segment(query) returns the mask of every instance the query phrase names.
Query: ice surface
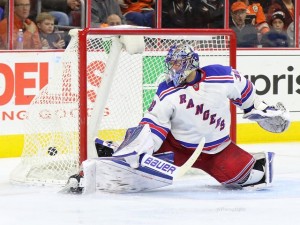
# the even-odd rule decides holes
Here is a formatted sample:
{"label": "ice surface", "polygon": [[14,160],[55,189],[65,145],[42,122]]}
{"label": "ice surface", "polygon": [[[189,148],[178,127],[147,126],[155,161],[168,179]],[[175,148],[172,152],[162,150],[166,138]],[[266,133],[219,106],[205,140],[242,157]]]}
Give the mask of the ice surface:
{"label": "ice surface", "polygon": [[88,195],[74,195],[58,194],[56,188],[18,186],[9,184],[9,173],[17,164],[19,159],[0,159],[0,220],[2,225],[75,225],[79,224],[90,225],[154,225],[158,224],[183,225],[231,225],[235,224],[248,225],[267,225],[300,224],[300,143],[284,143],[280,144],[265,144],[241,145],[250,152],[265,151],[276,151],[274,185],[271,189],[259,191],[232,190],[224,189],[212,178],[207,175],[188,175],[177,181],[174,185],[146,193],[120,194],[97,193]]}

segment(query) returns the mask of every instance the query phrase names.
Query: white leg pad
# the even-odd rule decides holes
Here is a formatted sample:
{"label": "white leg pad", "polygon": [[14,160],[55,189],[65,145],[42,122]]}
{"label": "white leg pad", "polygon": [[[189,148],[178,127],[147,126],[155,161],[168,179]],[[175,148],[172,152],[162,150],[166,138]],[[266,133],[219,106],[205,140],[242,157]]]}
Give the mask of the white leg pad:
{"label": "white leg pad", "polygon": [[252,169],[250,172],[250,174],[247,180],[245,180],[247,181],[242,184],[244,185],[253,184],[259,182],[263,177],[265,173],[263,172],[265,171],[261,171]]}
{"label": "white leg pad", "polygon": [[[266,161],[264,167],[264,173],[265,177],[264,181],[258,184],[243,187],[243,189],[253,190],[257,190],[264,189],[268,188],[272,186],[273,176],[273,161],[275,154],[274,152],[260,152],[258,153],[254,153],[253,155],[256,160],[259,160],[264,158]],[[246,182],[245,185],[247,182],[246,180]]]}
{"label": "white leg pad", "polygon": [[168,176],[145,167],[140,167],[136,169],[131,168],[124,160],[114,159],[114,160],[102,158],[89,159],[83,162],[83,168],[84,178],[80,179],[83,180],[79,186],[83,188],[83,194],[93,193],[98,190],[106,192],[124,193],[129,192],[136,192],[150,190],[166,186],[171,185],[173,181],[172,177]]}
{"label": "white leg pad", "polygon": [[265,169],[266,177],[265,181],[268,186],[270,186],[272,184],[273,178],[273,161],[275,154],[274,152],[266,152],[266,164]]}
{"label": "white leg pad", "polygon": [[82,163],[84,176],[85,177],[80,180],[83,180],[81,185],[80,186],[84,187],[83,190],[83,194],[85,194],[92,193],[96,191],[96,161],[94,160],[87,160]]}
{"label": "white leg pad", "polygon": [[96,189],[101,191],[110,192],[122,193],[131,192],[137,192],[155,189],[158,188],[170,185],[173,183],[172,178],[162,174],[157,173],[152,170],[145,167],[140,167],[136,169],[131,168],[125,161],[119,160],[98,160],[96,163]]}

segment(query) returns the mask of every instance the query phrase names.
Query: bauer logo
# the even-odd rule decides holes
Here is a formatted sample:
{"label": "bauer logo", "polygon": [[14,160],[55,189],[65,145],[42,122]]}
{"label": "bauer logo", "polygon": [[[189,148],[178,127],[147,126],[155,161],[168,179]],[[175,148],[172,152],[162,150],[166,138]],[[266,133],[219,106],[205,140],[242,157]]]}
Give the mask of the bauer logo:
{"label": "bauer logo", "polygon": [[162,173],[171,175],[176,171],[177,167],[171,164],[159,159],[149,156],[149,158],[148,156],[144,162],[144,166],[145,165],[158,171]]}

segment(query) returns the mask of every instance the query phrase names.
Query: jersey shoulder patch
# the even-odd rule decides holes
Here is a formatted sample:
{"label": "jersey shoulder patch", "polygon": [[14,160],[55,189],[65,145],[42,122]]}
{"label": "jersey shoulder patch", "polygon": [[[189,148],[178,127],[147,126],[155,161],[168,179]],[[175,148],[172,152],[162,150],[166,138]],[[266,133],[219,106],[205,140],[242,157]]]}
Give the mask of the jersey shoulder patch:
{"label": "jersey shoulder patch", "polygon": [[205,77],[204,82],[209,83],[233,83],[234,81],[233,75],[231,74],[232,70],[233,69],[229,66],[225,66],[217,64],[213,65],[211,65],[201,68],[204,72],[205,73]]}
{"label": "jersey shoulder patch", "polygon": [[229,66],[225,66],[217,64],[213,64],[215,65],[211,65],[200,68],[206,73],[206,77],[213,76],[221,76],[228,75],[232,76],[231,74],[232,68]]}
{"label": "jersey shoulder patch", "polygon": [[159,98],[161,100],[162,100],[166,97],[180,90],[188,88],[187,87],[187,85],[186,85],[175,87],[172,82],[168,83],[165,81],[161,83],[160,84],[158,87],[156,94]]}

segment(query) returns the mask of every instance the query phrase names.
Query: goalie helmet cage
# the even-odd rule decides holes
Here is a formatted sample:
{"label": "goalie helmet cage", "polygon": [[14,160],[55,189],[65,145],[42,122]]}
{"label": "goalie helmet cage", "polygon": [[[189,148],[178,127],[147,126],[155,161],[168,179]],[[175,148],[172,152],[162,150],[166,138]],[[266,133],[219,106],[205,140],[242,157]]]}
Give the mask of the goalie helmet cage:
{"label": "goalie helmet cage", "polygon": [[[236,67],[236,38],[234,32],[229,29],[152,29],[143,28],[93,29],[87,28],[81,31],[77,30],[70,30],[71,40],[60,60],[56,60],[55,69],[50,75],[48,84],[32,102],[27,112],[27,119],[25,125],[24,145],[20,164],[12,171],[10,179],[12,183],[36,185],[64,185],[69,177],[80,170],[80,163],[86,159],[96,157],[94,142],[95,137],[105,140],[111,140],[121,144],[127,128],[136,126],[151,103],[158,84],[164,80],[164,59],[170,47],[175,44],[190,44],[199,55],[201,67],[210,64],[221,64]],[[236,113],[235,108],[231,103],[231,139],[236,140]]]}

